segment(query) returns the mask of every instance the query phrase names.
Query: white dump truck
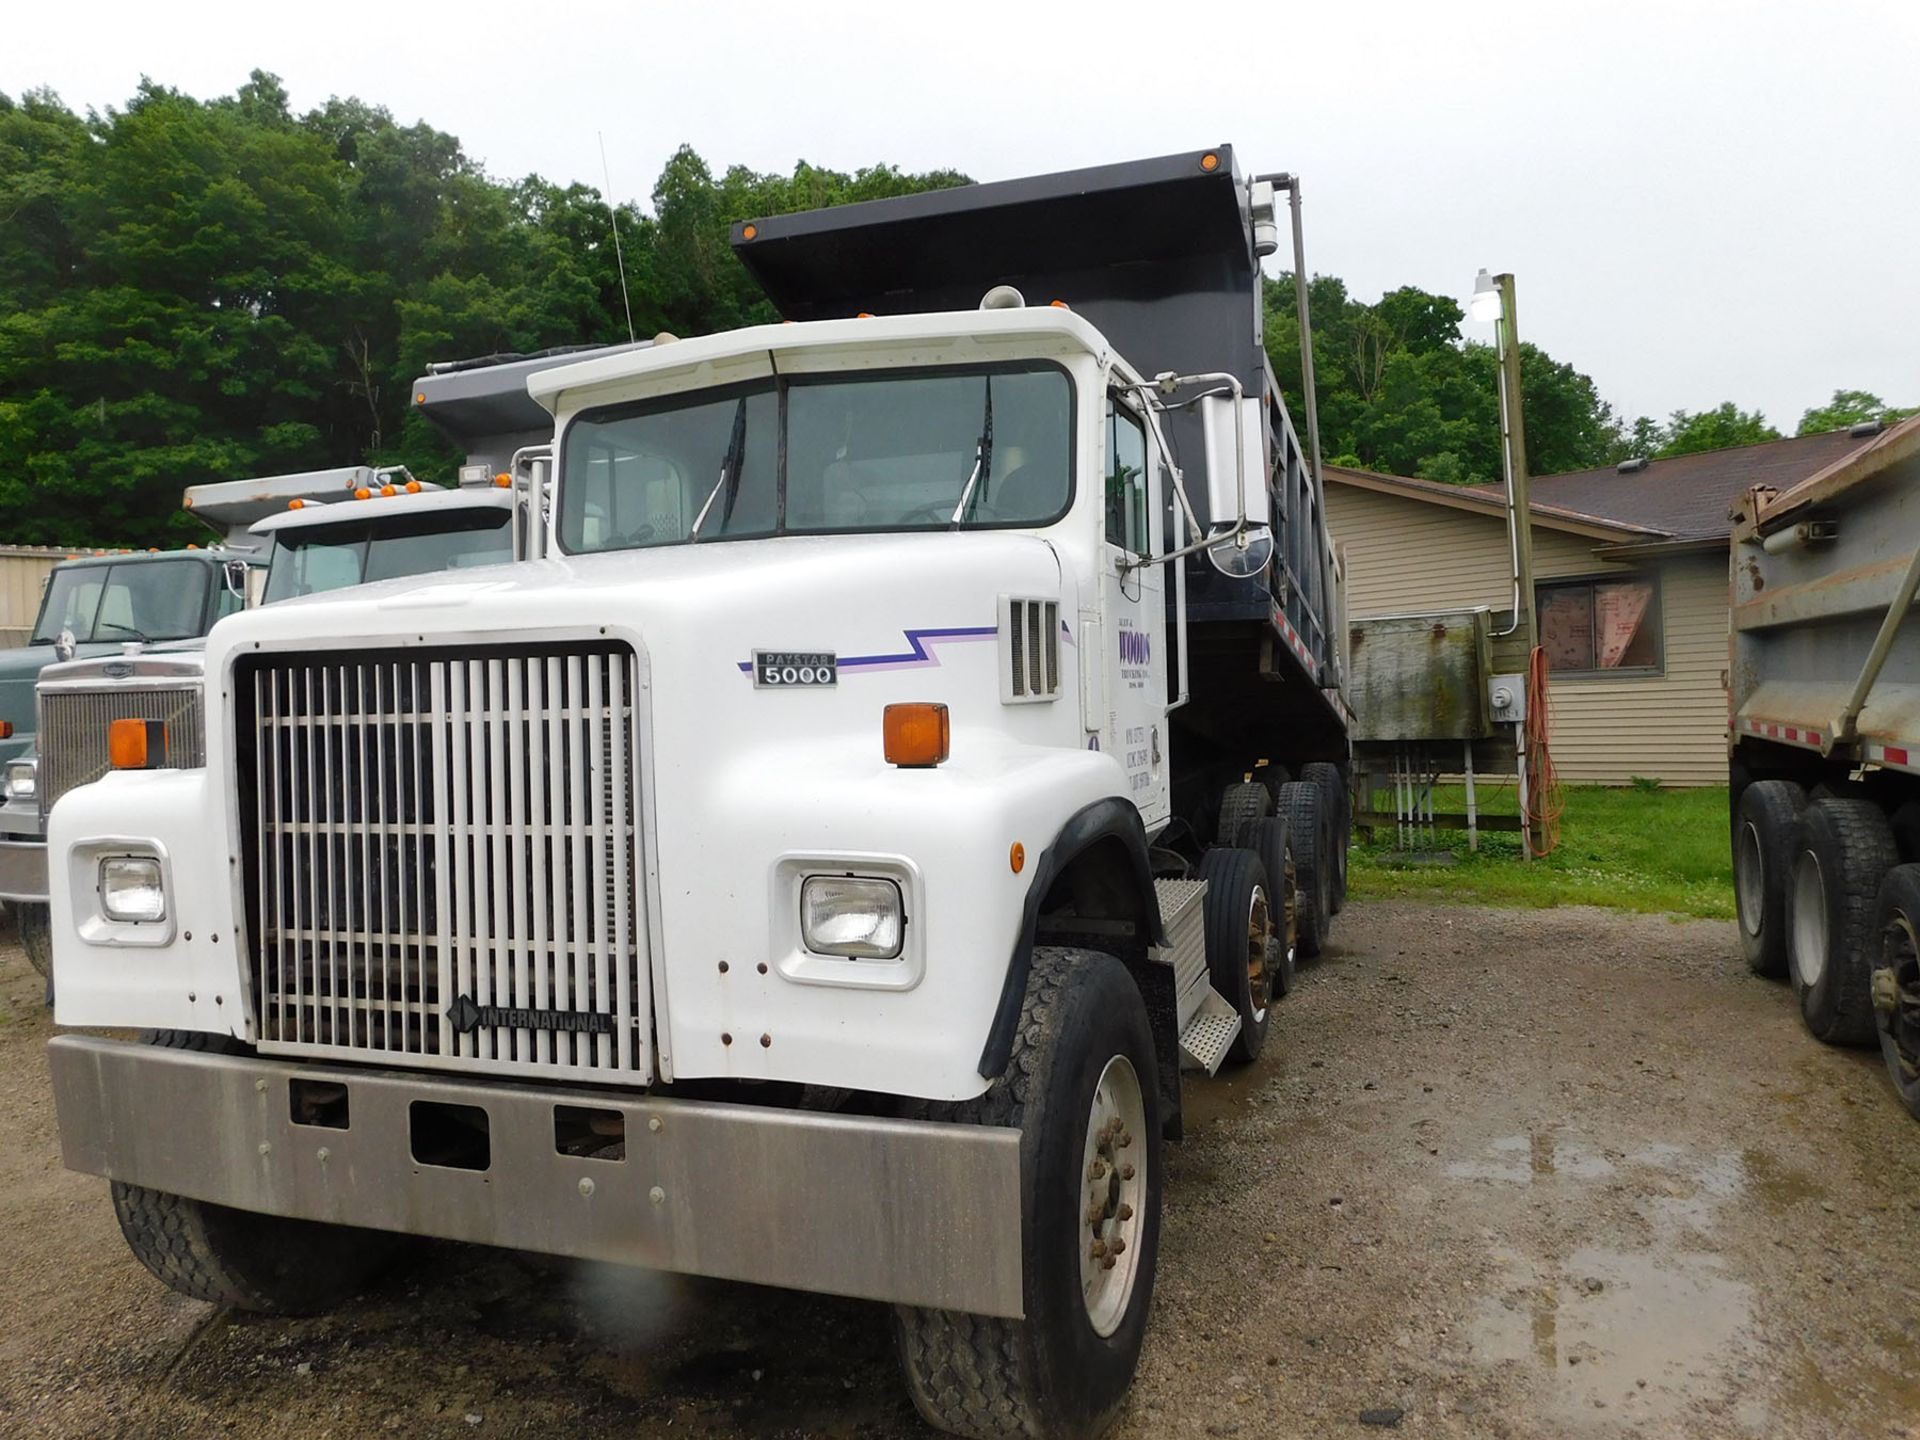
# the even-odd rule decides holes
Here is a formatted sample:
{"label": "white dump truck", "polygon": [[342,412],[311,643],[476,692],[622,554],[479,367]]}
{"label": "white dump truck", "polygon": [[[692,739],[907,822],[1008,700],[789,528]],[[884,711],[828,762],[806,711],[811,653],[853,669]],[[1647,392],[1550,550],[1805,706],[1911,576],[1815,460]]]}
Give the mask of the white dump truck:
{"label": "white dump truck", "polygon": [[106,1178],[134,1254],[182,1293],[259,1310],[311,1310],[364,1285],[397,1233],[427,1235],[873,1299],[893,1305],[907,1385],[928,1421],[966,1436],[1095,1434],[1126,1397],[1147,1321],[1160,1233],[1163,1140],[1179,1137],[1182,1084],[1260,1053],[1300,930],[1323,944],[1340,889],[1346,749],[1336,574],[1318,489],[1263,353],[1259,258],[1276,248],[1287,179],[1242,177],[1226,149],[749,223],[735,241],[790,322],[677,341],[543,370],[526,383],[550,416],[555,472],[543,557],[509,566],[374,585],[230,618],[209,639],[205,764],[189,770],[120,770],[64,796],[51,813],[59,1023],[147,1030],[143,1043],[63,1034],[49,1047],[66,1163]]}
{"label": "white dump truck", "polygon": [[1736,509],[1731,545],[1730,768],[1737,917],[1746,959],[1755,973],[1791,981],[1808,1031],[1827,1044],[1879,1045],[1897,1094],[1920,1119],[1920,631],[1912,612],[1920,584],[1920,417],[1890,427],[1856,427],[1863,446],[1790,490],[1751,490]]}

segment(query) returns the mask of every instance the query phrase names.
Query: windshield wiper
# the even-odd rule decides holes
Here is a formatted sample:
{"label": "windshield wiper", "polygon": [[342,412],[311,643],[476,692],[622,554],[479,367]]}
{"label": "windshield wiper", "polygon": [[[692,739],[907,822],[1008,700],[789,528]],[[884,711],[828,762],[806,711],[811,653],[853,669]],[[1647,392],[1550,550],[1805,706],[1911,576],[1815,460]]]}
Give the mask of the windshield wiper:
{"label": "windshield wiper", "polygon": [[717,497],[725,488],[726,498],[722,513],[722,526],[730,521],[738,490],[738,473],[744,457],[747,397],[743,395],[737,404],[728,446],[724,456],[719,478],[703,504],[688,537],[688,543],[695,543],[700,537],[700,531]]}
{"label": "windshield wiper", "polygon": [[978,439],[975,464],[950,520],[952,528],[959,528],[971,503],[976,487],[985,476],[991,464],[993,419],[991,376],[987,376],[984,383],[985,396],[982,432]]}
{"label": "windshield wiper", "polygon": [[107,627],[130,634],[143,643],[150,643],[150,637],[134,626],[108,620],[102,619],[97,622],[96,628]]}

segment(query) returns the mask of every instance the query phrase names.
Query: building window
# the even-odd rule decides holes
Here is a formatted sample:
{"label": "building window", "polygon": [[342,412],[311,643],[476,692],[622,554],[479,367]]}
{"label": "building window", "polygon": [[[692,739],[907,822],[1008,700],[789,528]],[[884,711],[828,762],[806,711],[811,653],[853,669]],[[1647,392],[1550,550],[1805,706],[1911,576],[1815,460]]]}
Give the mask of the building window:
{"label": "building window", "polygon": [[1656,581],[1650,577],[1629,576],[1536,585],[1536,599],[1542,646],[1551,672],[1557,675],[1644,675],[1661,673],[1662,664],[1660,595]]}

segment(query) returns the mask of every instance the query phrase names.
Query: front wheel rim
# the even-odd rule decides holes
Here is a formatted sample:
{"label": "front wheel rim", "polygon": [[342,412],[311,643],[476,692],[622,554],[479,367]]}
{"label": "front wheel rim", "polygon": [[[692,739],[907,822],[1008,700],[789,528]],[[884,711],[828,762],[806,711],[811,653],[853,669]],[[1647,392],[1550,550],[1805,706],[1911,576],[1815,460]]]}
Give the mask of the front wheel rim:
{"label": "front wheel rim", "polygon": [[1827,960],[1827,913],[1823,877],[1817,856],[1807,850],[1800,855],[1794,867],[1792,958],[1797,978],[1808,989],[1815,987],[1823,976]]}
{"label": "front wheel rim", "polygon": [[1140,1268],[1141,1242],[1145,1232],[1148,1167],[1145,1104],[1139,1078],[1128,1057],[1116,1054],[1105,1064],[1094,1091],[1083,1148],[1081,1179],[1081,1214],[1073,1232],[1078,1246],[1083,1299],[1092,1329],[1103,1338],[1115,1333],[1128,1313]]}
{"label": "front wheel rim", "polygon": [[1764,854],[1760,846],[1757,825],[1748,821],[1740,829],[1735,868],[1737,908],[1742,929],[1750,937],[1758,937],[1763,924],[1765,871]]}

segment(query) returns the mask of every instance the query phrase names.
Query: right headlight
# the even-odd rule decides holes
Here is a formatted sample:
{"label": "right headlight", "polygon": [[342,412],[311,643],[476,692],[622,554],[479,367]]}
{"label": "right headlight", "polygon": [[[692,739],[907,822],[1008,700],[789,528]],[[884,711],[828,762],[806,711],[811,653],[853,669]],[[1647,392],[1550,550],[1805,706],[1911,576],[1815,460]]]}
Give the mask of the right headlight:
{"label": "right headlight", "polygon": [[814,953],[861,959],[892,959],[901,955],[904,935],[904,910],[900,886],[892,880],[868,877],[815,875],[805,879],[801,892],[801,927],[803,944]]}
{"label": "right headlight", "polygon": [[37,798],[37,758],[24,758],[8,762],[5,768],[4,781],[0,783],[0,795],[7,801],[30,801]]}
{"label": "right headlight", "polygon": [[152,923],[166,919],[166,898],[161,862],[157,856],[109,855],[100,859],[98,886],[102,909],[107,919],[125,923]]}

